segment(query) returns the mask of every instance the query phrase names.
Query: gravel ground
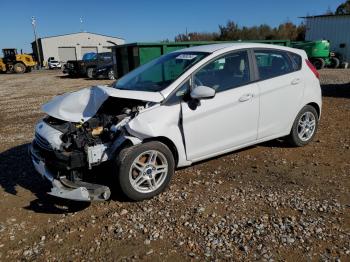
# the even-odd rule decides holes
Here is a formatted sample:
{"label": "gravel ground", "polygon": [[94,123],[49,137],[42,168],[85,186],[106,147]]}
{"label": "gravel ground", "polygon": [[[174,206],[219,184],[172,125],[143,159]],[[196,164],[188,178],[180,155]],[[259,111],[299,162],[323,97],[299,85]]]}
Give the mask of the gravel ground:
{"label": "gravel ground", "polygon": [[28,260],[51,261],[59,260],[82,261],[95,260],[150,261],[215,260],[312,261],[350,261],[350,70],[324,70],[320,72],[324,99],[322,120],[315,141],[303,148],[291,148],[282,141],[276,140],[207,161],[177,171],[168,190],[154,199],[138,203],[128,202],[117,194],[109,202],[79,203],[55,199],[44,194],[49,185],[34,172],[27,154],[27,145],[32,140],[34,123],[42,116],[39,106],[58,94],[100,83],[111,83],[106,80],[67,79],[57,71],[44,71],[21,75],[0,75],[0,199],[0,261]]}

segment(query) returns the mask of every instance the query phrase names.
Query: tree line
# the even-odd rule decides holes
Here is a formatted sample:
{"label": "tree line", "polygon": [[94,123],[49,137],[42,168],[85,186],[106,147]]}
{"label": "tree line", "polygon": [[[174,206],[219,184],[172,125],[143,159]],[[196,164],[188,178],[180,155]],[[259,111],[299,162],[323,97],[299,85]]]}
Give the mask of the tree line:
{"label": "tree line", "polygon": [[[225,41],[248,40],[273,40],[282,39],[296,41],[301,41],[305,40],[305,36],[306,28],[304,23],[299,24],[301,25],[296,25],[288,21],[283,23],[276,27],[272,27],[266,24],[258,26],[247,27],[245,26],[242,27],[230,19],[225,25],[219,25],[219,29],[218,32],[192,32],[183,34],[179,34],[175,37],[175,41]],[[339,5],[335,12],[331,10],[327,10],[325,14],[332,15],[339,15],[350,14],[350,0],[346,0],[343,4]]]}
{"label": "tree line", "polygon": [[305,39],[305,33],[306,29],[304,24],[296,25],[291,22],[286,22],[276,27],[272,27],[266,24],[258,26],[247,27],[245,26],[241,27],[233,21],[229,20],[225,25],[219,25],[219,29],[218,32],[206,32],[202,33],[196,32],[191,32],[187,34],[180,34],[175,37],[175,41],[219,41],[252,40],[267,40],[288,39],[292,40],[301,41]]}
{"label": "tree line", "polygon": [[345,1],[342,5],[341,3],[333,14],[332,12],[331,14],[341,15],[350,14],[350,0]]}

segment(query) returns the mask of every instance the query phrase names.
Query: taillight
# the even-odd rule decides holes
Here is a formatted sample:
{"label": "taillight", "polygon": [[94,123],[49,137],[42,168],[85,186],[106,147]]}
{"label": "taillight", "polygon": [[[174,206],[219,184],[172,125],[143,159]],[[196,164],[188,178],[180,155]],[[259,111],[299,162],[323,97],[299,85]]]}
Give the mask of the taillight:
{"label": "taillight", "polygon": [[318,79],[320,78],[320,74],[319,73],[315,67],[310,61],[306,59],[306,63],[310,69]]}

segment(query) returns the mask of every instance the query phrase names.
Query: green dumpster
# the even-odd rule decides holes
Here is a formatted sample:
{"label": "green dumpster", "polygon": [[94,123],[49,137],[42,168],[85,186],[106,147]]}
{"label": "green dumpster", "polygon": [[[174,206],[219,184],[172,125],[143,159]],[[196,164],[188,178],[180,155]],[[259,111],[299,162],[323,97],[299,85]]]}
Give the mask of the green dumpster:
{"label": "green dumpster", "polygon": [[208,41],[186,42],[157,43],[133,43],[116,46],[112,47],[113,58],[114,64],[114,71],[117,79],[126,74],[132,70],[160,56],[173,51],[186,48],[193,46],[203,45],[224,43],[247,42],[263,43],[270,44],[286,46],[290,46],[290,40],[257,40],[255,41]]}

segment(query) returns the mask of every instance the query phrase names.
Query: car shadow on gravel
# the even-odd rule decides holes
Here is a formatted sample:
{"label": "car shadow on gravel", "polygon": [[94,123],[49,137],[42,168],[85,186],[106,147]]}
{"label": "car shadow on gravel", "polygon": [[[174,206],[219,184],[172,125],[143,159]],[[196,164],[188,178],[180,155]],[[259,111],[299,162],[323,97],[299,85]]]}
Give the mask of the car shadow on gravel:
{"label": "car shadow on gravel", "polygon": [[50,184],[42,178],[36,172],[32,165],[28,152],[29,143],[26,144],[20,145],[0,153],[0,185],[5,192],[14,195],[18,195],[17,188],[21,187],[32,192],[37,198],[29,203],[29,205],[23,208],[39,213],[58,214],[76,212],[86,208],[91,204],[86,202],[79,202],[66,200],[53,197],[45,193],[46,192],[50,191]]}
{"label": "car shadow on gravel", "polygon": [[350,98],[350,81],[349,83],[337,84],[327,84],[321,85],[322,93],[323,96],[330,97],[346,98]]}
{"label": "car shadow on gravel", "polygon": [[272,148],[291,148],[295,147],[288,143],[285,138],[277,138],[279,139],[275,139],[258,144],[258,146]]}
{"label": "car shadow on gravel", "polygon": [[59,75],[55,76],[56,78],[65,79],[76,79],[81,77],[77,76],[67,75],[69,74],[65,75]]}

